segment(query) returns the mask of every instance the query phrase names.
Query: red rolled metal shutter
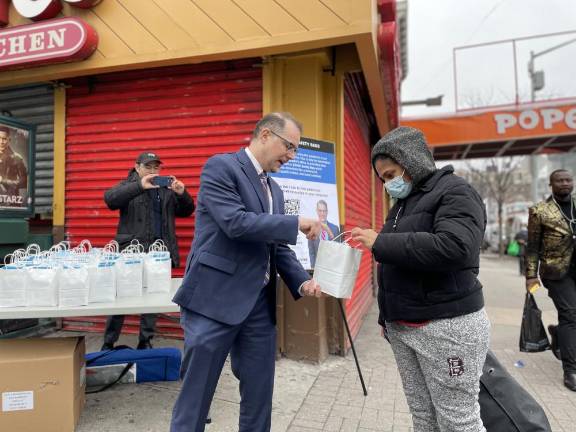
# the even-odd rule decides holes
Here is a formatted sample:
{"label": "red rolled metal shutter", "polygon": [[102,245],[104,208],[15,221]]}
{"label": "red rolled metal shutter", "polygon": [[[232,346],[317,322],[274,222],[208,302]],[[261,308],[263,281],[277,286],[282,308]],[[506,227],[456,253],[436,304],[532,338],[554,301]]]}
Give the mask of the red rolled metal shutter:
{"label": "red rolled metal shutter", "polygon": [[[254,125],[262,115],[262,73],[257,59],[208,63],[102,75],[70,80],[67,92],[66,161],[66,234],[73,244],[88,238],[94,246],[101,246],[114,238],[118,221],[118,211],[110,211],[102,199],[106,190],[126,177],[138,154],[144,151],[156,151],[163,161],[162,173],[175,175],[184,182],[192,196],[196,199],[201,170],[206,160],[214,154],[235,151],[248,143]],[[194,231],[194,217],[177,219],[177,233],[182,266],[189,251]],[[181,276],[184,270],[181,266],[173,271],[173,276]],[[102,319],[95,319],[94,325],[99,329],[103,324]]]}
{"label": "red rolled metal shutter", "polygon": [[[369,124],[366,113],[363,107],[355,80],[350,75],[345,79],[344,128],[344,145],[345,149],[344,174],[345,230],[350,230],[356,226],[370,228],[372,223],[371,170],[369,132]],[[351,331],[354,337],[358,333],[363,318],[372,304],[373,300],[373,262],[371,254],[365,250],[352,297],[346,301],[346,311]]]}

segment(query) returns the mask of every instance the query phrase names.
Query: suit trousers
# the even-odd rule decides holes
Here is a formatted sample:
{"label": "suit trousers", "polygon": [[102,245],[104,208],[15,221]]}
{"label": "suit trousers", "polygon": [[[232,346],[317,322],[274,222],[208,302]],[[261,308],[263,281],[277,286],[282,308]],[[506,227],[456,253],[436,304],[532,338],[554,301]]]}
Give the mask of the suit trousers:
{"label": "suit trousers", "polygon": [[560,351],[564,373],[576,373],[576,274],[574,271],[559,280],[542,279],[544,285],[548,290],[548,294],[554,303],[558,313],[558,323],[557,332],[558,344]]}
{"label": "suit trousers", "polygon": [[[120,336],[125,317],[124,315],[114,315],[107,318],[104,336],[104,342],[113,344],[116,343]],[[139,341],[144,342],[149,342],[154,336],[157,314],[142,314],[140,317],[140,322]]]}
{"label": "suit trousers", "polygon": [[241,398],[240,407],[239,432],[269,432],[271,425],[272,399],[274,380],[276,340],[276,330],[268,303],[270,298],[266,293],[268,287],[263,289],[253,309],[244,322],[237,325],[230,325],[219,322],[181,307],[181,323],[185,336],[184,351],[181,369],[182,388],[174,406],[170,432],[204,432],[205,423],[216,387],[226,358],[230,354],[232,372],[239,381]]}

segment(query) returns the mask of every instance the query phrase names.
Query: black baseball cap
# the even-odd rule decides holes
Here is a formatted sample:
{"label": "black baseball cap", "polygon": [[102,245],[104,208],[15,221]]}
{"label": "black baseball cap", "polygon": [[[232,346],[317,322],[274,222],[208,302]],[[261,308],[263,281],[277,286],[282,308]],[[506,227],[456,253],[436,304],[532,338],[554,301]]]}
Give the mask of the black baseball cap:
{"label": "black baseball cap", "polygon": [[162,162],[158,156],[158,155],[152,152],[143,152],[137,157],[136,162],[136,163],[140,164],[144,164],[155,161],[161,164]]}

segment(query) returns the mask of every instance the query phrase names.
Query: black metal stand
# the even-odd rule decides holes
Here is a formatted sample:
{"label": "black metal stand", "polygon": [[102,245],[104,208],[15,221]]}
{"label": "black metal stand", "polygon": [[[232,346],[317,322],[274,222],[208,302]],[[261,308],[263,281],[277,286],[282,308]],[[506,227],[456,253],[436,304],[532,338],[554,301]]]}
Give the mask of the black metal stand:
{"label": "black metal stand", "polygon": [[356,366],[363,390],[364,396],[367,396],[367,390],[364,381],[360,366],[358,360],[354,344],[348,324],[346,317],[345,312],[343,308],[342,303],[338,298],[337,300],[341,314],[349,340],[353,354]]}

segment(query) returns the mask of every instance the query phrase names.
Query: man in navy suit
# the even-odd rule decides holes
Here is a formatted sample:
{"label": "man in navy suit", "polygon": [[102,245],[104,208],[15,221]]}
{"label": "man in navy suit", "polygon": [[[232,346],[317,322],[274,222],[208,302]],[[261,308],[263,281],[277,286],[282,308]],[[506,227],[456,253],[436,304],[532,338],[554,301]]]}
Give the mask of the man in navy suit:
{"label": "man in navy suit", "polygon": [[321,233],[317,239],[308,239],[308,245],[310,260],[310,264],[311,268],[314,268],[315,264],[320,240],[325,240],[329,241],[333,240],[340,234],[340,230],[336,225],[331,223],[327,220],[328,212],[328,203],[324,200],[318,200],[316,207],[318,218],[321,223],[322,227]]}
{"label": "man in navy suit", "polygon": [[321,297],[320,288],[310,277],[287,244],[295,244],[299,230],[312,240],[320,234],[322,224],[317,220],[285,215],[283,194],[278,184],[266,174],[279,171],[282,165],[296,157],[302,129],[300,123],[288,113],[272,113],[263,117],[256,125],[249,146],[234,154],[222,154],[209,158],[202,172],[196,212],[195,233],[183,281],[173,301],[181,306],[181,324],[184,330],[185,342],[181,373],[182,388],[173,410],[171,432],[204,432],[205,421],[224,362],[230,352],[232,372],[239,379],[241,396],[239,432],[265,432],[270,431],[276,343],[275,313],[276,273],[280,275],[296,300],[304,295]]}

